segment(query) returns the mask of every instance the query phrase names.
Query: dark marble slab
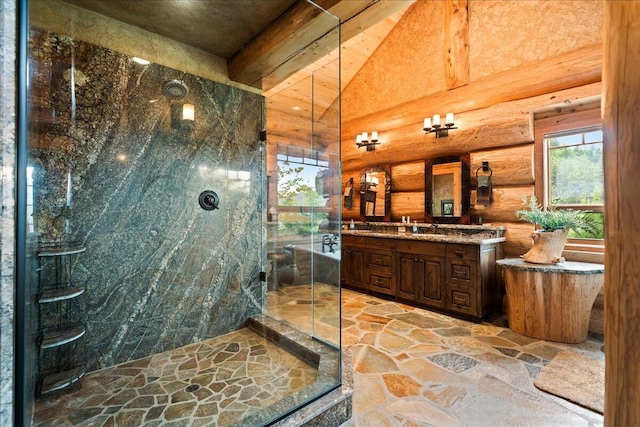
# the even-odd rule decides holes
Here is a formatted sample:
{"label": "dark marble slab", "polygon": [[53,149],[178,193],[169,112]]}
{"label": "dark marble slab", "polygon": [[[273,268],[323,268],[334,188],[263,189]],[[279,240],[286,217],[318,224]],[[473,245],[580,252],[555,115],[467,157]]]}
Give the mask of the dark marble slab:
{"label": "dark marble slab", "polygon": [[[56,34],[34,31],[31,35],[33,92],[30,111],[31,127],[30,162],[34,168],[34,230],[43,243],[68,238],[77,240],[88,249],[72,262],[70,278],[87,282],[85,321],[87,325],[86,348],[89,370],[124,362],[220,335],[239,328],[245,319],[261,311],[265,289],[258,276],[263,264],[262,194],[264,178],[263,143],[258,139],[263,126],[264,97],[155,64],[139,65],[126,55]],[[190,129],[172,124],[171,103],[195,105],[195,125]],[[162,94],[163,82],[178,78],[188,86],[190,92],[183,100],[171,100]],[[218,210],[204,211],[197,200],[203,190],[215,190],[221,202]]]}

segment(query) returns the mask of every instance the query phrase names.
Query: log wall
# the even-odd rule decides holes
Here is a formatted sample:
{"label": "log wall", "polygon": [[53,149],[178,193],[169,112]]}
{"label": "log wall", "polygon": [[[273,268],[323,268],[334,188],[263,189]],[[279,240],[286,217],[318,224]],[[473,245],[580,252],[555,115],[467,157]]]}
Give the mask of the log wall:
{"label": "log wall", "polygon": [[[424,159],[470,152],[471,160],[472,190],[475,186],[475,170],[488,160],[492,171],[493,203],[487,206],[476,204],[475,190],[471,195],[471,220],[473,224],[481,215],[484,224],[507,226],[506,256],[518,256],[526,252],[531,244],[532,225],[518,221],[514,211],[521,208],[522,197],[534,195],[535,180],[533,115],[581,108],[585,99],[595,99],[602,93],[602,34],[603,4],[599,2],[568,2],[531,1],[519,2],[517,7],[511,2],[492,2],[490,9],[482,2],[450,1],[444,2],[416,2],[352,81],[342,91],[342,147],[343,183],[350,177],[357,177],[368,166],[392,164],[392,221],[408,215],[417,220],[424,218]],[[449,137],[436,139],[422,131],[422,120],[435,114],[443,115],[447,112],[455,112],[458,129],[450,131]],[[373,153],[360,150],[353,143],[358,132],[377,130],[382,144]],[[556,5],[566,10],[562,26],[581,29],[569,34],[561,34],[551,30],[557,23]],[[459,46],[450,33],[452,27],[463,29],[461,38],[468,38],[468,46]],[[343,219],[359,218],[359,207],[354,199],[353,209],[343,209]],[[425,24],[435,15],[453,20],[448,26]],[[412,47],[416,45],[425,46],[429,55],[415,55]],[[437,50],[436,46],[458,46],[457,51]],[[499,62],[493,54],[497,48],[501,53]],[[510,22],[520,22],[516,29]],[[522,49],[522,43],[533,48]]]}

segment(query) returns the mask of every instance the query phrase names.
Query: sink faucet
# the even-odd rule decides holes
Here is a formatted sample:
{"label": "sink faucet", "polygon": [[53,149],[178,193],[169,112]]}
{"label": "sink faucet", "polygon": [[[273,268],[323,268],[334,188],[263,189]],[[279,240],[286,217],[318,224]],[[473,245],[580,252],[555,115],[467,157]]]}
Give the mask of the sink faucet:
{"label": "sink faucet", "polygon": [[338,235],[328,234],[323,236],[322,243],[322,253],[325,253],[325,247],[328,246],[329,250],[330,253],[334,253],[334,246],[338,245]]}

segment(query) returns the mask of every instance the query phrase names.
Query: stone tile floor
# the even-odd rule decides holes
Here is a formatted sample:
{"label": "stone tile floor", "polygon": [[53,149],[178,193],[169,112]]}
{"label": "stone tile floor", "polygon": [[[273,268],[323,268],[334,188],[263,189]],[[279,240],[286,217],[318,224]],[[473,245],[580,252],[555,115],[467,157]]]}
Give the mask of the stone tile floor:
{"label": "stone tile floor", "polygon": [[342,289],[342,345],[353,352],[354,377],[353,418],[342,426],[390,427],[443,426],[527,426],[536,427],[596,426],[604,424],[601,415],[534,388],[533,382],[544,366],[560,351],[573,351],[604,361],[603,342],[591,337],[582,344],[570,345],[532,339],[513,332],[506,327],[506,315],[489,322],[475,323]]}
{"label": "stone tile floor", "polygon": [[90,373],[68,393],[54,394],[40,398],[36,403],[34,418],[35,426],[167,426],[214,426],[242,425],[242,419],[249,416],[259,419],[265,408],[316,381],[318,370],[248,329],[245,328],[219,337]]}
{"label": "stone tile floor", "polygon": [[[537,340],[514,333],[506,327],[506,315],[487,322],[477,323],[342,289],[342,345],[352,351],[355,387],[352,419],[342,427],[499,426],[598,426],[603,424],[603,416],[536,389],[532,383],[546,363],[560,351],[573,351],[604,361],[603,342],[591,337],[583,344],[573,345]],[[281,392],[302,387],[315,379],[307,365],[295,366],[286,361],[282,365],[291,369],[274,368],[267,361],[289,356],[278,348],[265,347],[269,355],[262,354],[263,338],[243,344],[241,338],[231,339],[226,335],[206,344],[214,354],[236,364],[234,370],[225,368],[221,377],[196,381],[191,366],[203,342],[182,348],[176,359],[165,353],[141,360],[151,365],[157,374],[141,374],[141,366],[129,364],[100,371],[85,378],[84,385],[97,391],[95,397],[66,395],[57,401],[41,401],[36,409],[37,425],[55,426],[60,425],[223,425],[235,423],[246,413],[266,407]],[[338,338],[337,288],[317,283],[313,289],[317,304],[311,304],[311,287],[302,285],[282,288],[268,295],[268,313],[305,331],[313,331],[325,341],[336,342]],[[261,358],[246,372],[242,369],[244,356]],[[285,380],[278,389],[271,383],[284,375]],[[125,392],[132,388],[137,395]],[[239,348],[229,346],[237,341]]]}

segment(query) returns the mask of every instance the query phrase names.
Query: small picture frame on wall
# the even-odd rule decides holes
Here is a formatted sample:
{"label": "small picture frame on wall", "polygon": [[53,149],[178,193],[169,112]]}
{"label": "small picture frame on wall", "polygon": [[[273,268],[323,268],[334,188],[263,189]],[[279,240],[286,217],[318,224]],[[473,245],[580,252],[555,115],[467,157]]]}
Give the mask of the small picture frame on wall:
{"label": "small picture frame on wall", "polygon": [[441,211],[443,216],[453,216],[454,212],[454,201],[451,199],[441,200]]}

